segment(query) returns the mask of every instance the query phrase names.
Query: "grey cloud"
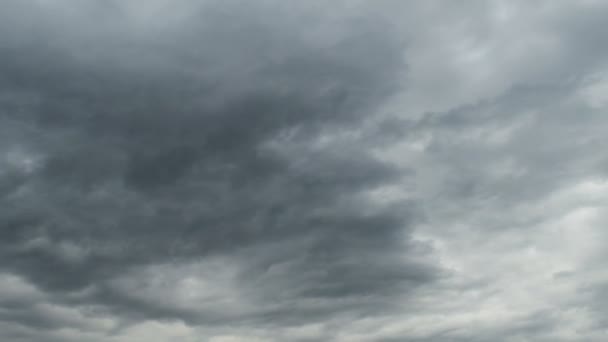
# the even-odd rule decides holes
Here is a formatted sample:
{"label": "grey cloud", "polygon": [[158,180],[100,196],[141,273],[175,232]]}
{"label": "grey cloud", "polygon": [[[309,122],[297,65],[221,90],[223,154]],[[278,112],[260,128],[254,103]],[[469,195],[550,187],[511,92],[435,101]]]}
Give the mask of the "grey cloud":
{"label": "grey cloud", "polygon": [[20,341],[287,341],[604,341],[605,279],[602,269],[608,157],[601,151],[607,137],[605,51],[600,20],[608,7],[600,2],[468,1],[460,7],[446,2],[351,1],[291,3],[272,1],[99,1],[6,1],[0,17],[0,338]]}
{"label": "grey cloud", "polygon": [[[23,168],[3,177],[2,218],[2,269],[21,276],[62,303],[77,307],[102,306],[128,323],[149,319],[180,319],[192,324],[238,324],[244,322],[299,324],[342,313],[381,313],[391,306],[391,297],[431,282],[439,275],[434,265],[413,260],[421,253],[407,238],[413,222],[420,219],[410,203],[387,211],[365,198],[367,191],[402,178],[399,169],[374,157],[358,139],[316,146],[342,132],[358,128],[396,88],[395,76],[402,71],[402,47],[383,24],[365,16],[346,25],[347,32],[326,47],[306,40],[307,28],[297,13],[283,12],[270,6],[235,3],[191,7],[194,13],[177,26],[157,33],[129,31],[129,19],[120,18],[121,10],[109,7],[100,19],[90,17],[88,4],[76,6],[67,18],[56,17],[33,5],[11,4],[17,7],[4,16],[32,14],[50,18],[29,32],[21,23],[4,23],[16,29],[4,41],[2,119],[8,150],[21,151],[21,158],[36,158],[29,170]],[[235,284],[258,309],[240,314],[200,308],[193,310],[173,306],[169,300],[158,305],[113,285],[115,278],[136,276],[139,268],[169,263],[181,264],[221,255],[235,257],[239,269]],[[39,329],[62,323],[35,320],[37,315],[26,307],[10,316],[13,321],[27,321]],[[279,275],[268,275],[269,266],[287,263]],[[79,33],[80,20],[93,22]],[[273,296],[282,291],[282,299]]]}

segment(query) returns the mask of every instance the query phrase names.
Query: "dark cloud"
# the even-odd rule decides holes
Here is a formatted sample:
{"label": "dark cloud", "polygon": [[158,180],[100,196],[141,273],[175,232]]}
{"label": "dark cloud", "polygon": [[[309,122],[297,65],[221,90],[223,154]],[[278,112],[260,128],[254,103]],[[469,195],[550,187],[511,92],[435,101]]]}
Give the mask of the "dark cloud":
{"label": "dark cloud", "polygon": [[[396,89],[396,77],[402,70],[402,48],[388,26],[364,16],[339,26],[344,32],[330,44],[319,44],[306,37],[307,30],[318,30],[321,24],[271,6],[235,3],[192,6],[193,13],[177,25],[157,33],[128,30],[129,20],[119,7],[106,7],[100,19],[89,17],[89,5],[76,5],[67,19],[47,13],[48,8],[19,4],[2,16],[30,15],[50,18],[28,30],[22,23],[2,24],[15,29],[3,37],[1,118],[7,149],[16,153],[13,170],[2,177],[2,268],[31,282],[63,305],[99,306],[119,315],[117,320],[180,319],[192,324],[236,324],[240,322],[303,324],[346,312],[353,314],[379,314],[391,306],[392,297],[433,281],[438,274],[431,264],[414,260],[424,252],[407,239],[411,224],[420,218],[410,203],[386,209],[367,199],[367,191],[400,179],[400,169],[376,158],[360,138],[341,139],[340,134],[358,130],[372,116],[378,105]],[[135,287],[125,290],[113,282],[120,278],[146,288],[137,271],[157,265],[179,265],[227,255],[239,266],[234,284],[257,308],[235,313],[201,306],[184,310],[167,299],[160,304],[137,296]],[[39,317],[27,306],[2,319],[23,323],[38,329],[67,326],[71,323]],[[93,22],[81,32],[75,32],[86,19]],[[277,275],[268,272],[276,265],[285,265]]]}
{"label": "dark cloud", "polygon": [[606,306],[604,234],[608,160],[601,147],[606,145],[607,78],[601,21],[608,7],[597,1],[469,1],[456,7],[445,1],[403,2],[390,0],[321,2],[235,1],[24,1],[8,0],[0,11],[0,337],[13,341],[215,341],[604,341]]}

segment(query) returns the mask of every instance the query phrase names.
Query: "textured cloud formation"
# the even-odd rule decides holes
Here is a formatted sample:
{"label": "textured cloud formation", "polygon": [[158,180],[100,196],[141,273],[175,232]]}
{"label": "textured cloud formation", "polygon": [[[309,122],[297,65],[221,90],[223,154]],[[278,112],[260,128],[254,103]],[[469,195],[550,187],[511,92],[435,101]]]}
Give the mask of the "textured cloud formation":
{"label": "textured cloud formation", "polygon": [[316,1],[302,2],[268,1],[8,1],[0,12],[0,337],[12,341],[510,341],[605,341],[608,309],[604,227],[608,197],[608,155],[601,150],[608,142],[607,56],[602,20],[608,13],[608,5],[597,1],[467,1],[463,6],[444,1]]}

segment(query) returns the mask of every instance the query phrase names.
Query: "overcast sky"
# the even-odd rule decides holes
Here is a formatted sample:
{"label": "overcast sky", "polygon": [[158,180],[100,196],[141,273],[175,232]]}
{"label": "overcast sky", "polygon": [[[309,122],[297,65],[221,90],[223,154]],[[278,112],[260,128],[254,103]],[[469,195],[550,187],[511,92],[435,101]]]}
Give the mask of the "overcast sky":
{"label": "overcast sky", "polygon": [[393,0],[4,0],[0,2],[0,340],[10,342],[311,342],[316,341],[373,342],[608,341],[608,86],[608,1],[576,0],[407,1]]}

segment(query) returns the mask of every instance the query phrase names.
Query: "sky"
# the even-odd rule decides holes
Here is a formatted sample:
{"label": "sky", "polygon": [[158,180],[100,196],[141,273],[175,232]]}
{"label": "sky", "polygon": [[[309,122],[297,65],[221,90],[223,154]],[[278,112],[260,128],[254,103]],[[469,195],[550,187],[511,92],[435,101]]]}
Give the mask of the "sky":
{"label": "sky", "polygon": [[3,0],[0,5],[0,340],[15,342],[283,342],[371,342],[608,341],[608,167],[608,1],[524,0],[411,1],[389,0],[177,0]]}

